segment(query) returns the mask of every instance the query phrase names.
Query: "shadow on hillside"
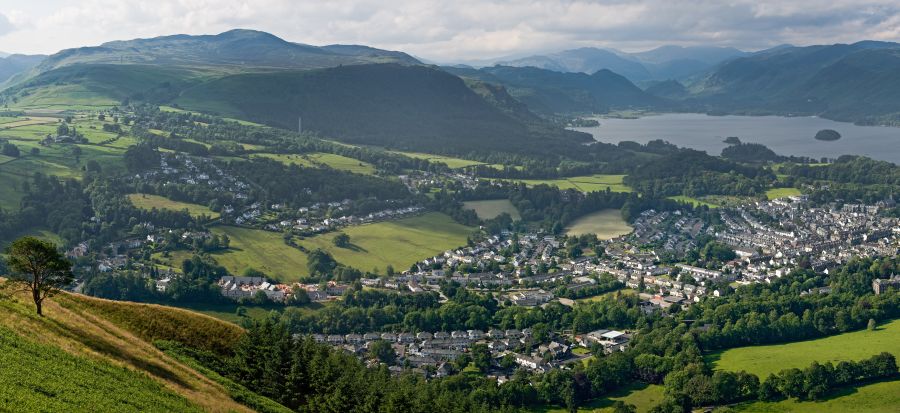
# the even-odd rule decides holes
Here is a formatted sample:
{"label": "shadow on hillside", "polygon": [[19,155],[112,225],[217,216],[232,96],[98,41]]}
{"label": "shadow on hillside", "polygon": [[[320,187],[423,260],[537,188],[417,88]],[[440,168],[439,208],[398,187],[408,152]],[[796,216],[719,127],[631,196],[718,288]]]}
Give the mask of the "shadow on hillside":
{"label": "shadow on hillside", "polygon": [[111,357],[134,366],[164,380],[172,382],[182,387],[189,389],[195,389],[190,384],[184,381],[173,372],[162,365],[137,357],[106,341],[102,337],[84,331],[80,331],[70,327],[56,320],[46,319],[49,329],[61,336],[81,343],[87,347],[97,352]]}
{"label": "shadow on hillside", "polygon": [[342,248],[347,249],[356,252],[367,253],[368,251],[360,246],[351,243],[351,244]]}

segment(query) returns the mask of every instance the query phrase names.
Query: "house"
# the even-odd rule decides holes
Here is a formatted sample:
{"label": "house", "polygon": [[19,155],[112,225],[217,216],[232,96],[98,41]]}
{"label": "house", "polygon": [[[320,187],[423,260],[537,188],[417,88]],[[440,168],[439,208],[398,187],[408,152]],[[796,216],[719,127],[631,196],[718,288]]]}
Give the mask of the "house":
{"label": "house", "polygon": [[887,291],[889,288],[900,289],[900,275],[893,275],[887,279],[877,279],[873,280],[872,285],[873,290],[876,295],[879,295]]}

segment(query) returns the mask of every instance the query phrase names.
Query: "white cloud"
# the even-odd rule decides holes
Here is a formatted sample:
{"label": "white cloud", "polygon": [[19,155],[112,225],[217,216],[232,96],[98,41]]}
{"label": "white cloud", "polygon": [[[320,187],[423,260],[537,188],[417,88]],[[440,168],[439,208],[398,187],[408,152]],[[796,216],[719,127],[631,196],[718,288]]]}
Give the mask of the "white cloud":
{"label": "white cloud", "polygon": [[488,58],[493,56],[586,46],[605,46],[629,50],[644,49],[664,44],[716,44],[755,50],[783,43],[810,44],[859,41],[863,39],[900,40],[900,4],[895,0],[641,0],[635,1],[613,0],[394,0],[387,2],[379,0],[155,0],[151,2],[134,0],[85,0],[77,2],[54,0],[25,3],[18,0],[0,0],[0,48],[14,51],[51,53],[63,48],[100,44],[105,41],[181,33],[210,34],[238,27],[265,30],[291,41],[314,44],[353,43],[406,51],[419,56],[442,61]]}

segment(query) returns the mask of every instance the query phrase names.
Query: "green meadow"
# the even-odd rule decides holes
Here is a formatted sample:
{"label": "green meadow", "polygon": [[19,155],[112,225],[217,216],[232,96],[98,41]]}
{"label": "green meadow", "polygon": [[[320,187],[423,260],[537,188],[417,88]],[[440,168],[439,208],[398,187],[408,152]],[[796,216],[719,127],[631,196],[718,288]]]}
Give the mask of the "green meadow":
{"label": "green meadow", "polygon": [[596,175],[580,176],[566,178],[542,180],[527,179],[523,180],[516,180],[524,183],[529,186],[534,186],[544,184],[557,187],[561,189],[575,189],[584,192],[606,191],[608,189],[613,192],[632,192],[631,188],[623,184],[623,179],[626,175],[616,175],[594,174]]}
{"label": "green meadow", "polygon": [[326,166],[334,169],[348,171],[354,173],[368,175],[372,175],[376,172],[376,168],[371,164],[355,159],[331,153],[291,154],[256,153],[251,157],[262,157],[275,160],[285,164],[293,164],[308,167],[319,167]]}
{"label": "green meadow", "polygon": [[815,361],[822,363],[828,361],[834,363],[844,360],[861,360],[885,351],[900,357],[900,319],[881,325],[874,331],[865,330],[846,333],[814,340],[781,344],[735,348],[714,354],[708,357],[715,368],[733,371],[743,370],[756,374],[762,378],[787,368],[803,368]]}
{"label": "green meadow", "polygon": [[609,239],[630,233],[633,229],[622,217],[621,210],[612,209],[608,209],[586,215],[576,220],[566,227],[565,231],[567,235],[571,235],[596,234],[599,239]]}
{"label": "green meadow", "polygon": [[[338,231],[305,238],[296,237],[295,241],[308,251],[320,248],[329,252],[338,262],[365,271],[377,269],[383,273],[389,264],[399,271],[418,261],[466,244],[467,238],[474,229],[454,222],[449,216],[438,213],[429,213],[419,216],[392,221],[347,227],[340,231],[351,236],[351,247],[339,248],[332,242]],[[228,251],[214,253],[210,256],[233,274],[240,274],[249,268],[261,271],[272,277],[284,282],[297,281],[308,274],[306,253],[285,243],[281,233],[230,226],[215,226],[210,229],[216,234],[230,237],[230,247]],[[160,254],[154,254],[154,258],[162,265],[178,269],[182,261],[191,257],[189,251],[175,251],[165,258]]]}
{"label": "green meadow", "polygon": [[801,195],[800,190],[795,188],[773,188],[766,191],[766,195],[769,200],[788,197]]}
{"label": "green meadow", "polygon": [[502,199],[500,200],[490,200],[468,201],[463,203],[465,209],[470,209],[474,210],[480,219],[491,219],[496,217],[503,213],[507,213],[511,216],[513,220],[520,220],[521,216],[519,212],[513,204],[507,199]]}
{"label": "green meadow", "polygon": [[420,159],[425,159],[431,162],[437,162],[446,164],[450,168],[454,169],[477,165],[485,165],[481,162],[451,157],[423,153],[409,152],[402,152],[394,151],[392,152],[409,157]]}
{"label": "green meadow", "polygon": [[214,218],[219,218],[219,213],[215,212],[204,206],[195,204],[176,201],[160,196],[149,194],[137,193],[128,195],[129,199],[136,207],[149,210],[154,208],[159,209],[166,209],[174,211],[178,211],[187,210],[190,215],[196,217],[204,215]]}

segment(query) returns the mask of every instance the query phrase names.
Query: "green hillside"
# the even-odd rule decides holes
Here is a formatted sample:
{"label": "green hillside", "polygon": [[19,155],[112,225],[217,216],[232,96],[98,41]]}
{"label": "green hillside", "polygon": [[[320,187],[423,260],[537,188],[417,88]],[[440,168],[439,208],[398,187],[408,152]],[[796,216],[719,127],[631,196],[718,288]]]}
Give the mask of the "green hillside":
{"label": "green hillside", "polygon": [[383,64],[347,66],[319,70],[231,75],[186,89],[174,102],[187,109],[210,112],[290,129],[297,128],[298,117],[303,117],[303,129],[318,132],[349,143],[375,145],[397,149],[434,153],[463,154],[473,151],[510,151],[511,146],[521,150],[545,153],[549,144],[573,145],[577,141],[588,139],[586,135],[559,129],[527,124],[492,105],[470,89],[460,78],[430,67]]}
{"label": "green hillside", "polygon": [[900,118],[900,76],[900,44],[867,41],[853,44],[781,48],[731,60],[716,68],[690,85],[691,96],[686,101],[712,111],[763,114],[770,114],[818,115],[837,120],[870,123],[889,123]]}
{"label": "green hillside", "polygon": [[191,366],[162,352],[151,343],[155,340],[170,340],[194,347],[219,352],[231,348],[244,331],[240,327],[189,311],[162,306],[111,301],[64,293],[45,301],[45,317],[36,316],[32,305],[24,294],[13,290],[7,281],[0,280],[0,358],[0,411],[33,412],[43,411],[192,412],[246,412],[253,411],[232,397],[239,389],[229,388]]}

